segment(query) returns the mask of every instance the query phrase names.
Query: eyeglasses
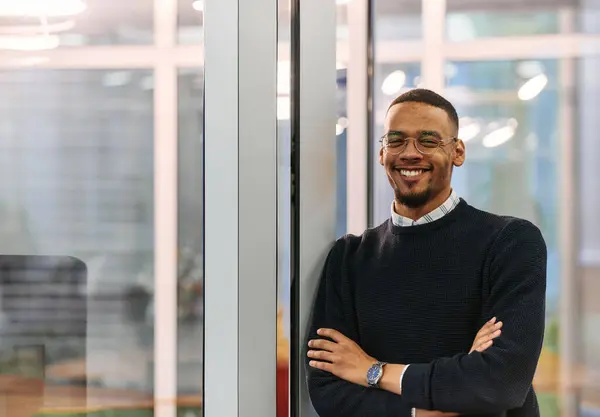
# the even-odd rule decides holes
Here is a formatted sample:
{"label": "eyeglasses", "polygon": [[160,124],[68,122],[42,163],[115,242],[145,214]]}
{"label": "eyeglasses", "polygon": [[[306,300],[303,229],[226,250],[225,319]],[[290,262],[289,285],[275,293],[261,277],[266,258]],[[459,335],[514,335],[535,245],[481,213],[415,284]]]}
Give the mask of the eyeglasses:
{"label": "eyeglasses", "polygon": [[393,155],[397,155],[403,152],[407,147],[409,140],[414,139],[415,147],[420,154],[432,154],[440,147],[457,140],[456,137],[445,139],[440,139],[437,135],[429,133],[423,134],[417,138],[406,137],[400,134],[392,132],[389,132],[380,139],[381,146],[385,149],[386,152]]}

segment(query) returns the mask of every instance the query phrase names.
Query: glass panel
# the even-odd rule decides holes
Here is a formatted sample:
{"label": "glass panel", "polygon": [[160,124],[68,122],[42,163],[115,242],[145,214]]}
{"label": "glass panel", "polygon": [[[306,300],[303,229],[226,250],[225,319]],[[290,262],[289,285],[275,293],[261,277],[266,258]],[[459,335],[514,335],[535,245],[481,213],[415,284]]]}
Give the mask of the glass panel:
{"label": "glass panel", "polygon": [[204,35],[203,29],[204,9],[204,0],[177,0],[178,8],[178,27],[177,38],[179,44],[202,44]]}
{"label": "glass panel", "polygon": [[[387,109],[393,99],[409,89],[419,86],[421,69],[420,63],[391,64],[378,62],[376,57],[375,59],[373,85],[373,124],[372,128],[373,140],[371,147],[372,156],[371,160],[372,168],[372,205],[372,212],[371,219],[372,224],[377,225],[389,218],[393,197],[393,192],[378,162],[380,145],[379,138],[384,134],[383,126]],[[375,57],[377,56],[377,44],[375,44]]]}
{"label": "glass panel", "polygon": [[421,16],[422,10],[422,0],[373,0],[373,30],[375,43],[383,41],[408,40],[421,39],[423,35],[422,32],[422,20]]}
{"label": "glass panel", "polygon": [[179,144],[178,157],[179,178],[178,183],[178,351],[178,399],[179,409],[185,417],[201,417],[203,370],[203,304],[204,287],[203,270],[203,92],[203,70],[194,69],[180,69],[178,75],[178,140]]}
{"label": "glass panel", "polygon": [[120,2],[113,0],[55,0],[46,2],[37,0],[19,0],[19,7],[15,9],[13,0],[0,0],[0,50],[13,51],[42,51],[65,47],[73,47],[87,45],[137,45],[153,43],[153,2],[143,1]]}
{"label": "glass panel", "polygon": [[[150,309],[154,293],[153,118],[152,70],[132,70],[22,70],[1,72],[0,151],[0,192],[3,197],[0,208],[4,221],[0,227],[0,258],[7,259],[7,255],[29,255],[33,261],[17,263],[9,259],[10,266],[2,270],[2,318],[0,327],[12,337],[1,337],[2,357],[27,358],[28,368],[0,367],[0,379],[12,375],[21,378],[45,375],[45,386],[38,404],[46,413],[82,412],[87,409],[152,408],[153,321]],[[37,283],[35,295],[18,290],[33,280]],[[18,415],[21,410],[14,408],[6,415]],[[16,400],[10,407],[20,407]]]}
{"label": "glass panel", "polygon": [[[542,230],[548,248],[546,337],[534,384],[539,395],[540,406],[544,417],[559,416],[560,402],[557,381],[560,357],[559,335],[560,313],[559,308],[561,280],[577,280],[576,277],[561,277],[561,239],[559,232],[561,205],[569,205],[573,202],[560,202],[561,166],[563,156],[559,151],[563,141],[570,143],[576,140],[576,129],[569,130],[575,116],[571,102],[575,71],[566,71],[565,64],[558,60],[531,61],[455,62],[449,64],[451,68],[446,95],[456,106],[460,119],[460,135],[466,143],[468,156],[465,165],[453,173],[453,185],[459,195],[478,208],[500,214],[512,215],[530,220]],[[574,341],[575,349],[580,349],[580,342]],[[581,90],[584,96],[593,93]],[[576,395],[581,396],[579,385]]]}
{"label": "glass panel", "polygon": [[579,397],[582,416],[600,415],[600,332],[600,304],[598,300],[600,296],[600,220],[598,216],[600,209],[600,166],[597,159],[600,154],[600,142],[596,138],[596,133],[600,128],[600,108],[598,100],[600,89],[598,74],[600,70],[600,56],[581,58],[574,66],[577,76],[571,81],[576,86],[577,98],[571,106],[572,111],[576,113],[575,125],[579,134],[577,155],[580,161],[577,165],[579,200],[574,211],[579,223],[577,265],[578,276],[574,277],[576,283],[581,281],[579,305],[581,346],[576,346],[581,353],[582,365],[585,370],[584,381]]}

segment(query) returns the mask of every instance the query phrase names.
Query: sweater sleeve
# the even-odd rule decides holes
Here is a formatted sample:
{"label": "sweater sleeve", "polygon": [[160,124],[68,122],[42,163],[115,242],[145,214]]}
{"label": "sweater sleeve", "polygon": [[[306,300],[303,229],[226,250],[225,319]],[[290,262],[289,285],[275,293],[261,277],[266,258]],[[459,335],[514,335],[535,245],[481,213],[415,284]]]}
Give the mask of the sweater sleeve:
{"label": "sweater sleeve", "polygon": [[541,351],[544,331],[547,249],[539,229],[529,222],[522,220],[513,220],[499,234],[492,247],[487,265],[490,285],[485,311],[504,323],[501,336],[495,340],[494,345],[483,353],[461,354],[451,357],[438,359],[426,364],[412,364],[405,374],[402,389],[402,396],[411,406],[424,409],[433,409],[463,413],[480,413],[501,412],[523,406],[529,392]]}
{"label": "sweater sleeve", "polygon": [[[411,417],[411,409],[401,397],[388,391],[366,388],[343,380],[330,373],[310,367],[306,349],[302,351],[305,359],[309,395],[314,408],[320,417]],[[319,328],[334,328],[360,345],[355,319],[356,315],[352,300],[349,294],[348,286],[342,284],[342,270],[344,243],[343,238],[336,243],[329,254],[322,272],[313,311],[308,339],[321,338],[316,334]]]}

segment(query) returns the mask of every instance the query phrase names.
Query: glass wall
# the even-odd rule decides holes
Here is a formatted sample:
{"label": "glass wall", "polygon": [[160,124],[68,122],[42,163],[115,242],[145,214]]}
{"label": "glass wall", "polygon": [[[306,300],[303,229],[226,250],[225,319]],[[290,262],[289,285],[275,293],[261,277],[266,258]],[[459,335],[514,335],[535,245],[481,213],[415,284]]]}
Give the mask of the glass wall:
{"label": "glass wall", "polygon": [[[534,383],[539,394],[543,416],[599,415],[600,409],[600,388],[598,384],[600,341],[595,335],[600,327],[600,313],[594,300],[600,295],[599,243],[600,233],[596,213],[600,205],[597,195],[599,172],[595,161],[600,151],[588,133],[595,131],[598,118],[597,94],[598,50],[598,8],[596,2],[546,1],[522,2],[446,1],[443,35],[422,31],[422,40],[398,37],[387,42],[381,41],[386,19],[397,18],[385,0],[374,0],[374,51],[372,145],[371,224],[376,225],[388,218],[393,195],[377,162],[384,112],[391,100],[408,87],[421,86],[440,90],[457,108],[460,119],[460,136],[467,145],[467,163],[454,173],[453,185],[457,192],[470,203],[484,210],[526,218],[541,228],[548,246],[547,324],[544,348]],[[430,80],[414,80],[420,73],[440,75],[446,84],[441,89]],[[423,0],[423,19],[429,19],[432,6],[439,8],[433,1]],[[445,65],[433,68],[431,56],[443,56]],[[414,50],[422,47],[420,62],[415,62]],[[387,10],[387,18],[381,16],[381,9]],[[415,15],[406,11],[405,20]]]}
{"label": "glass wall", "polygon": [[201,10],[190,2],[124,2],[74,1],[50,2],[22,1],[19,10],[0,0],[1,33],[0,38],[0,147],[0,210],[5,220],[0,228],[0,332],[0,414],[9,416],[56,415],[166,416],[173,415],[200,416],[202,400],[203,336],[203,157],[203,58],[200,47],[184,58],[175,42],[178,23],[194,27],[195,40],[202,41]]}

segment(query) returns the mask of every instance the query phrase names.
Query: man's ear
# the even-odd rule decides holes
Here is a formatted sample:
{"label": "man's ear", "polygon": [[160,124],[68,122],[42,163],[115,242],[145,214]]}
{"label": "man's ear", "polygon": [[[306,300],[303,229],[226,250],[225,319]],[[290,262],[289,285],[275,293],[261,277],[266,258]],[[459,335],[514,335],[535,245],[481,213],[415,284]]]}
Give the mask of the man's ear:
{"label": "man's ear", "polygon": [[384,150],[383,147],[380,147],[379,156],[379,162],[382,166],[384,165],[383,158],[384,154]]}
{"label": "man's ear", "polygon": [[457,138],[456,145],[454,152],[453,165],[457,167],[459,167],[463,165],[465,161],[466,157],[466,149],[465,145],[463,141]]}

